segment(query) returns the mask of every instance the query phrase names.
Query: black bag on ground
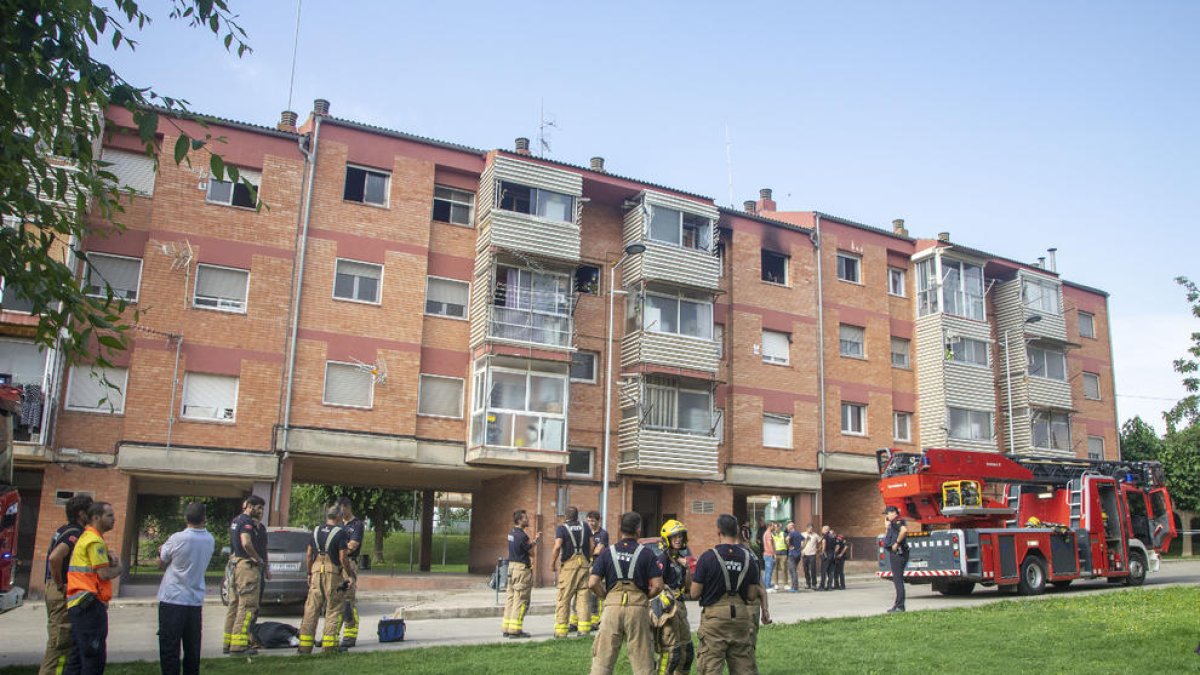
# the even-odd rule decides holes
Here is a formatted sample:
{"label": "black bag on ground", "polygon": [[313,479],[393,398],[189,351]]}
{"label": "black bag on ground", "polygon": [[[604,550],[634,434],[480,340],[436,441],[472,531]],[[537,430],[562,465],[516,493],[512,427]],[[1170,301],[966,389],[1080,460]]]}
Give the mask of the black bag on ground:
{"label": "black bag on ground", "polygon": [[299,644],[299,628],[280,622],[268,621],[255,624],[252,629],[252,639],[258,647],[269,649],[294,647]]}

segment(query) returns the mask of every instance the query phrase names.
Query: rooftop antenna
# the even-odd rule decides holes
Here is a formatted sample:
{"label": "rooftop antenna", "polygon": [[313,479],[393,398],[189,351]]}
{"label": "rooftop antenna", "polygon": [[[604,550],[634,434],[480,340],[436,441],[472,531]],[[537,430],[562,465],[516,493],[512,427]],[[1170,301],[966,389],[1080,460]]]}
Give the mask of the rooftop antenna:
{"label": "rooftop antenna", "polygon": [[292,105],[296,66],[299,36],[302,4],[302,0],[297,0],[297,10],[291,70],[289,81],[289,90],[286,110],[292,110]]}
{"label": "rooftop antenna", "polygon": [[548,137],[548,129],[556,128],[558,124],[553,120],[547,120],[544,108],[544,98],[540,100],[540,119],[539,124],[538,147],[539,157],[544,157],[547,153],[551,152],[551,146]]}
{"label": "rooftop antenna", "polygon": [[731,149],[732,145],[728,121],[725,122],[725,140],[727,160],[729,203],[730,208],[734,208],[733,166]]}

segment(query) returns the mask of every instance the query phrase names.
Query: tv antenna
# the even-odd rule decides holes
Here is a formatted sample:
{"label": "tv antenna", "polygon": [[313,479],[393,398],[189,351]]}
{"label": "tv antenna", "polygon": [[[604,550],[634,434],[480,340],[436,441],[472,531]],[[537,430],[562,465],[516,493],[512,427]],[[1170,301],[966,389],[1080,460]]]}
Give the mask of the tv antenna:
{"label": "tv antenna", "polygon": [[733,173],[732,148],[732,144],[729,125],[726,120],[725,127],[725,144],[727,165],[728,179],[729,207],[735,208],[734,196]]}
{"label": "tv antenna", "polygon": [[296,66],[300,30],[301,12],[303,0],[297,0],[297,5],[296,24],[294,34],[294,39],[290,78],[289,79],[289,90],[286,110],[292,110],[292,105]]}
{"label": "tv antenna", "polygon": [[551,129],[557,128],[556,120],[551,119],[547,119],[544,107],[544,98],[540,100],[540,112],[538,143],[538,156],[543,157],[552,151],[550,141],[548,137]]}

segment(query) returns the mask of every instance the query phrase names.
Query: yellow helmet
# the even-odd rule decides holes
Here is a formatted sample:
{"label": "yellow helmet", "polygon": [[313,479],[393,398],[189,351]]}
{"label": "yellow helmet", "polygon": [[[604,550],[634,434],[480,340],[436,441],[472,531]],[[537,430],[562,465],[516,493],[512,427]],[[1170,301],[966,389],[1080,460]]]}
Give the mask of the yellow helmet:
{"label": "yellow helmet", "polygon": [[670,538],[676,535],[682,535],[683,539],[681,548],[687,549],[687,528],[683,523],[677,520],[672,519],[665,522],[660,530],[661,540],[663,550],[669,552],[671,547]]}
{"label": "yellow helmet", "polygon": [[1028,519],[1025,525],[1027,527],[1036,528],[1042,526],[1042,523],[1038,517],[1034,516]]}

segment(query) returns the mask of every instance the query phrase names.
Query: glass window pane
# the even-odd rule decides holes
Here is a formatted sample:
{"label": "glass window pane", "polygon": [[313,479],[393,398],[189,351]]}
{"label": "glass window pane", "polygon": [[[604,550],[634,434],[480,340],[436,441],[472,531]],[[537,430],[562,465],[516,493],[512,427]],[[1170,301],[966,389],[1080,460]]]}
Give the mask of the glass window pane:
{"label": "glass window pane", "polygon": [[649,233],[650,238],[654,240],[677,245],[681,243],[681,228],[680,223],[681,215],[679,211],[658,206],[652,206]]}
{"label": "glass window pane", "polygon": [[463,380],[425,375],[421,375],[419,385],[419,403],[418,414],[451,417],[461,417],[462,396]]}
{"label": "glass window pane", "polygon": [[644,320],[644,326],[646,330],[670,333],[677,333],[678,299],[648,294],[645,301],[646,308]]}
{"label": "glass window pane", "polygon": [[208,187],[207,200],[211,202],[226,204],[230,203],[234,185],[230,182],[211,179],[208,182]]}
{"label": "glass window pane", "polygon": [[525,374],[500,371],[493,371],[491,376],[492,384],[490,403],[491,407],[513,410],[525,410],[526,404],[526,394],[527,378]]}
{"label": "glass window pane", "polygon": [[387,204],[387,195],[386,195],[388,179],[387,175],[373,172],[366,173],[365,196],[365,201],[372,204],[383,205]]}
{"label": "glass window pane", "polygon": [[566,379],[559,377],[550,377],[535,375],[531,375],[529,379],[530,393],[530,411],[560,414],[565,413],[566,385]]}
{"label": "glass window pane", "polygon": [[572,212],[573,198],[569,195],[543,190],[537,190],[538,206],[538,216],[555,221],[573,222],[574,218]]}
{"label": "glass window pane", "polygon": [[712,409],[709,394],[702,392],[696,392],[681,390],[678,397],[679,415],[679,428],[708,434],[712,427]]}
{"label": "glass window pane", "polygon": [[711,304],[680,300],[680,334],[705,339],[712,339],[712,308]]}

